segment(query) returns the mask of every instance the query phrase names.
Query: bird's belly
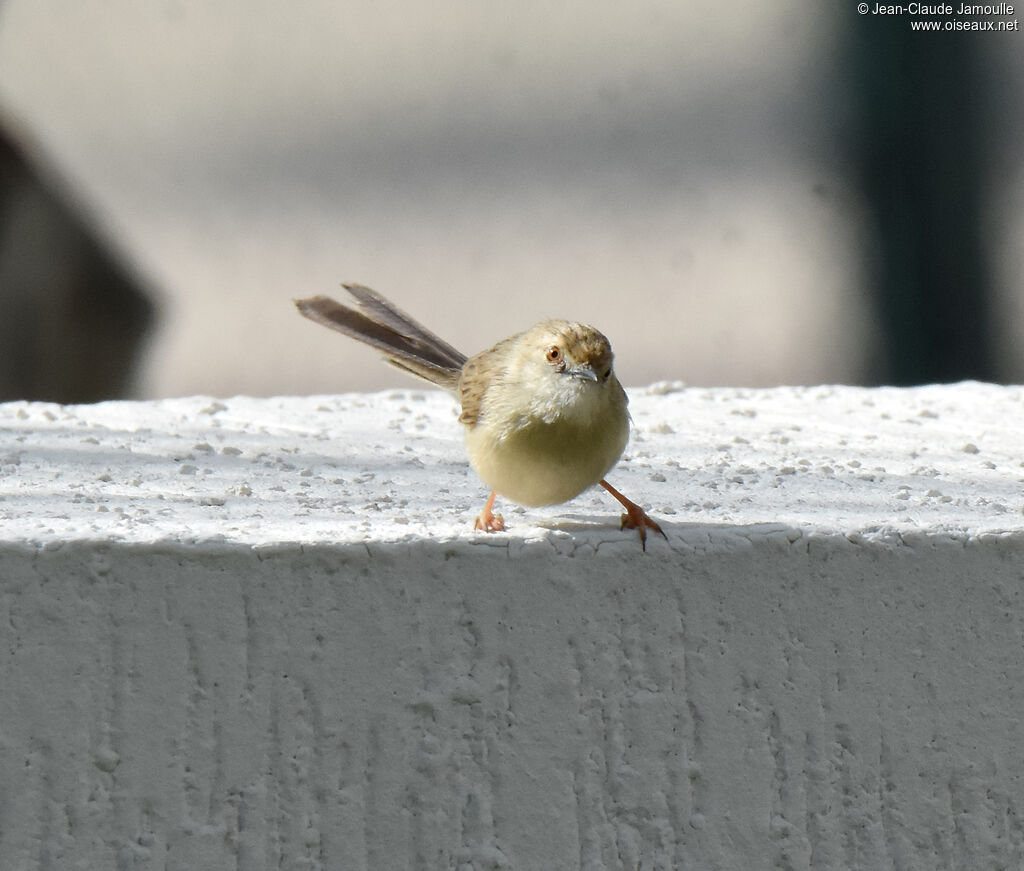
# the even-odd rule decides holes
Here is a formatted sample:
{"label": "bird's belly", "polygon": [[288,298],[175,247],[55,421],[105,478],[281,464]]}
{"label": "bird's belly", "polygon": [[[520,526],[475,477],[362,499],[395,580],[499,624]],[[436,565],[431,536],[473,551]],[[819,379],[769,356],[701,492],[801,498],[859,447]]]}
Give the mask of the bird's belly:
{"label": "bird's belly", "polygon": [[550,505],[567,501],[601,480],[619,459],[628,438],[628,419],[619,427],[575,427],[565,423],[549,424],[537,422],[508,433],[500,439],[485,427],[477,426],[466,430],[466,443],[471,465],[485,484],[507,499],[526,506]]}

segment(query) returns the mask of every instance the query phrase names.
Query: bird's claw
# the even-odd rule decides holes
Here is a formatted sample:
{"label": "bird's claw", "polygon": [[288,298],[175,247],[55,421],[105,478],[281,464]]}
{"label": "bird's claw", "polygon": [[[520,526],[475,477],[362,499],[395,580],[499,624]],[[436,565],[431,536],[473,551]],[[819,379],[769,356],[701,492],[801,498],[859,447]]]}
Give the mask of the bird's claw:
{"label": "bird's claw", "polygon": [[646,550],[647,529],[653,529],[667,539],[667,536],[658,524],[638,506],[633,504],[631,509],[627,507],[627,511],[621,515],[620,524],[620,529],[637,529],[642,545],[642,550]]}
{"label": "bird's claw", "polygon": [[474,523],[474,529],[489,532],[503,531],[505,528],[502,515],[498,514],[494,514],[490,511],[485,511],[476,517]]}
{"label": "bird's claw", "polygon": [[474,525],[474,529],[489,532],[503,531],[505,528],[502,515],[493,513],[492,509],[496,494],[493,490],[487,500],[484,507],[479,515],[475,518]]}
{"label": "bird's claw", "polygon": [[599,483],[615,498],[621,503],[626,510],[621,516],[620,529],[637,529],[642,545],[642,549],[646,552],[647,529],[653,529],[667,539],[669,539],[658,523],[651,519],[641,507],[627,498],[603,479]]}

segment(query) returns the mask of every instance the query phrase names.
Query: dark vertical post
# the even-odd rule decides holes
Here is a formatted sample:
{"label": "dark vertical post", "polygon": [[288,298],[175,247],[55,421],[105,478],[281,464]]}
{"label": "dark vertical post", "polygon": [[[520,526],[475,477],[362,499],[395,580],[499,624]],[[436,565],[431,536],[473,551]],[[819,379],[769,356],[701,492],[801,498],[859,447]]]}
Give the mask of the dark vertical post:
{"label": "dark vertical post", "polygon": [[885,357],[869,368],[870,381],[901,385],[969,379],[996,380],[991,341],[992,318],[990,285],[981,228],[985,189],[985,124],[987,101],[980,55],[990,34],[912,31],[909,16],[857,15],[853,86],[860,96],[855,159],[873,223],[875,261],[872,290]]}

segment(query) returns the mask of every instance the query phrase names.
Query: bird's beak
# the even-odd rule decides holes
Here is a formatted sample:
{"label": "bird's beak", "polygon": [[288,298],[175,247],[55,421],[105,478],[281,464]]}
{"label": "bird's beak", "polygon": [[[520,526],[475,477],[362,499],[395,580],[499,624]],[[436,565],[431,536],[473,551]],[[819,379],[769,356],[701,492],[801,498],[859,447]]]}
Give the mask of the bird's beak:
{"label": "bird's beak", "polygon": [[597,374],[591,366],[586,364],[582,364],[566,368],[566,373],[575,378],[592,381],[596,383],[600,380]]}

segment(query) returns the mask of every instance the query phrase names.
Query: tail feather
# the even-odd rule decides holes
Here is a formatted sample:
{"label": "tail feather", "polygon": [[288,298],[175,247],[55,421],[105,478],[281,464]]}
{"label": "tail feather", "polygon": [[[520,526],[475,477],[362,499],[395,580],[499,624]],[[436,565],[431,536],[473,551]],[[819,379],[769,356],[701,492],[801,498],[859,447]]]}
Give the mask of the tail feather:
{"label": "tail feather", "polygon": [[456,390],[466,357],[374,291],[361,285],[343,285],[356,300],[358,308],[350,308],[326,296],[318,296],[294,301],[300,313],[312,320],[374,347],[383,352],[389,363],[449,390]]}

